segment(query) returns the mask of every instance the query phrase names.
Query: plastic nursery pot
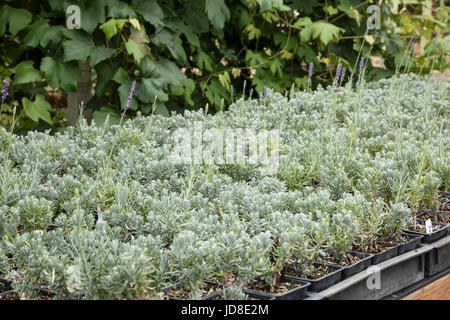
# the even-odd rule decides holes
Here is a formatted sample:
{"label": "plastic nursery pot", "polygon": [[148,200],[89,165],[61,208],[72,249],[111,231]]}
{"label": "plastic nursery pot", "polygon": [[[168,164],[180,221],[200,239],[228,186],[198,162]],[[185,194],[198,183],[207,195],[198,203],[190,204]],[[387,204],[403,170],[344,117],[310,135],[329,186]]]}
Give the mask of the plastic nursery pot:
{"label": "plastic nursery pot", "polygon": [[416,249],[419,247],[423,239],[423,235],[415,235],[402,232],[401,235],[410,239],[407,242],[403,243],[398,243],[398,251],[397,255],[401,255]]}
{"label": "plastic nursery pot", "polygon": [[[373,255],[373,254],[361,252],[353,251],[349,251],[350,254],[359,258],[359,261],[356,262],[350,265],[344,266],[337,265],[343,268],[342,271],[342,280],[344,280],[350,277],[355,274],[360,272],[368,268],[371,264],[371,259]],[[327,248],[322,248],[327,252],[330,250]],[[329,264],[335,265],[331,262]],[[327,261],[324,262],[328,263]]]}
{"label": "plastic nursery pot", "polygon": [[[308,291],[315,292],[319,292],[324,290],[334,285],[342,280],[342,275],[343,267],[324,263],[315,262],[312,264],[316,267],[325,266],[332,270],[334,270],[319,278],[314,279],[310,278],[303,278],[291,275],[285,275],[285,278],[293,281],[296,280],[300,280],[310,282],[310,287],[309,285]],[[296,265],[296,262],[292,263]]]}
{"label": "plastic nursery pot", "polygon": [[[407,230],[403,230],[405,233],[417,235],[421,235],[424,237],[423,238],[422,242],[428,244],[436,241],[439,240],[447,235],[449,231],[449,225],[443,224],[444,223],[435,222],[431,221],[433,226],[438,225],[442,226],[441,228],[437,230],[430,233],[424,233],[406,229]],[[416,221],[422,224],[425,224],[425,221],[418,219]]]}
{"label": "plastic nursery pot", "polygon": [[[38,289],[38,297],[36,298],[31,299],[33,300],[51,300],[54,295],[53,293],[48,290],[44,288],[40,288],[42,289]],[[0,300],[17,300],[21,299],[17,296],[17,292],[14,290],[10,290],[0,293]]]}
{"label": "plastic nursery pot", "polygon": [[1,293],[11,290],[11,282],[7,280],[3,279],[0,279],[0,293]]}
{"label": "plastic nursery pot", "polygon": [[[223,291],[221,290],[216,290],[216,291],[210,294],[201,297],[202,300],[212,300],[214,299],[223,293]],[[176,283],[171,285],[170,285],[161,289],[162,293],[166,293],[170,290],[176,290],[180,289],[180,283]],[[222,288],[222,285],[221,285],[207,281],[204,281],[204,284],[209,287],[220,288]],[[186,299],[175,297],[168,296],[169,300],[186,300]]]}
{"label": "plastic nursery pot", "polygon": [[[415,217],[421,220],[425,220],[430,219],[435,222],[443,223],[448,225],[450,220],[450,211],[443,211],[441,210],[433,213],[431,210],[424,210],[419,212]],[[438,220],[435,219],[437,218]]]}
{"label": "plastic nursery pot", "polygon": [[439,205],[439,209],[443,211],[450,211],[450,192],[446,192],[442,191],[437,193],[439,197],[438,199]]}
{"label": "plastic nursery pot", "polygon": [[381,241],[380,240],[379,244],[383,245],[387,245],[392,246],[388,249],[386,249],[379,253],[374,253],[372,258],[371,261],[372,265],[375,265],[397,256],[398,254],[398,244],[396,243],[389,243]]}
{"label": "plastic nursery pot", "polygon": [[299,284],[299,286],[286,292],[278,294],[274,294],[256,290],[247,288],[243,288],[242,291],[250,297],[253,298],[263,300],[301,300],[306,297],[306,293],[311,282],[300,279],[295,279],[284,276],[279,280],[283,282],[288,282],[292,283]]}
{"label": "plastic nursery pot", "polygon": [[0,300],[16,300],[16,298],[8,298],[11,296],[15,295],[16,292],[13,290],[10,290],[0,293]]}
{"label": "plastic nursery pot", "polygon": [[371,264],[371,260],[373,256],[373,254],[360,252],[352,251],[350,251],[351,254],[356,256],[361,259],[357,262],[351,265],[341,267],[343,268],[342,273],[342,280],[344,280],[350,277],[355,274],[360,272],[368,268]]}

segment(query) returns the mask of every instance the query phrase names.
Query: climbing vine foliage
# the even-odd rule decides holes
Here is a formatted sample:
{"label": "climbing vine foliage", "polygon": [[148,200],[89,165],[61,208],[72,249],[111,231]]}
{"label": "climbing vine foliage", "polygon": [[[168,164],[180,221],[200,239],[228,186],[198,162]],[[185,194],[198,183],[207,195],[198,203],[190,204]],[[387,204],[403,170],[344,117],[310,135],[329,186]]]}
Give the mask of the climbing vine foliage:
{"label": "climbing vine foliage", "polygon": [[[269,0],[196,0],[174,1],[145,0],[56,0],[34,1],[19,0],[3,2],[0,6],[0,43],[1,79],[12,79],[12,101],[7,102],[0,120],[4,126],[11,120],[13,107],[17,106],[17,127],[34,128],[38,125],[55,125],[63,122],[63,114],[55,110],[44,98],[49,89],[61,89],[63,94],[76,91],[80,72],[78,61],[88,61],[92,69],[95,94],[86,107],[94,111],[94,119],[101,123],[108,114],[112,121],[118,121],[121,106],[125,103],[132,81],[137,80],[135,99],[131,106],[131,112],[168,114],[172,111],[201,108],[208,103],[210,112],[226,107],[245,90],[248,96],[251,90],[261,93],[265,85],[277,91],[284,91],[292,86],[307,88],[309,62],[315,63],[312,85],[329,82],[338,63],[342,61],[351,72],[360,50],[364,56],[370,54],[384,58],[384,68],[369,66],[367,76],[372,80],[392,75],[401,58],[409,37],[430,39],[437,34],[436,61],[432,66],[424,56],[417,60],[411,71],[425,67],[425,71],[445,67],[444,53],[449,50],[449,37],[441,36],[441,30],[448,30],[448,8],[436,7],[430,16],[415,16],[408,12],[400,14],[394,1],[383,2],[381,6],[383,26],[378,30],[372,30],[364,37],[368,15],[366,9],[373,1],[334,0],[329,1]],[[69,6],[79,7],[79,29],[67,28],[67,20],[73,18]],[[230,94],[231,84],[236,92],[234,98]],[[380,35],[374,39],[375,31]]]}

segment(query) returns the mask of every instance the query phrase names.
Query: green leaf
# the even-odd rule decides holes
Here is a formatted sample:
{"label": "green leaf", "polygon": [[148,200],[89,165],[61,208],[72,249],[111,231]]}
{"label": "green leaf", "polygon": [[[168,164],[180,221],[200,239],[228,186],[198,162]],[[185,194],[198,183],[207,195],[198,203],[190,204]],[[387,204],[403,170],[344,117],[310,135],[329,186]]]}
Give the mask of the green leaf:
{"label": "green leaf", "polygon": [[47,83],[54,89],[58,87],[59,77],[59,73],[60,65],[50,57],[44,57],[41,62],[41,64],[40,68],[45,74],[47,79]]}
{"label": "green leaf", "polygon": [[175,95],[184,95],[184,98],[189,105],[194,105],[194,103],[191,97],[191,96],[195,89],[195,83],[192,79],[186,78],[182,80],[180,85],[172,87],[172,93]]}
{"label": "green leaf", "polygon": [[90,44],[84,41],[76,40],[66,40],[63,44],[64,51],[63,60],[64,62],[73,60],[77,60],[86,61],[87,57],[89,56],[91,47]]}
{"label": "green leaf", "polygon": [[55,44],[59,43],[65,31],[66,32],[67,31],[66,27],[62,26],[50,26],[50,28],[41,36],[40,43],[42,47],[46,47],[49,42],[51,41]]}
{"label": "green leaf", "polygon": [[5,5],[0,8],[0,36],[3,36],[6,31],[7,17],[7,10],[8,6]]}
{"label": "green leaf", "polygon": [[355,9],[353,7],[350,1],[348,0],[341,0],[341,4],[336,7],[343,12],[345,12],[348,16],[356,21],[358,26],[360,25],[360,19],[359,12]]}
{"label": "green leaf", "polygon": [[182,42],[178,35],[172,33],[166,29],[161,29],[156,32],[155,36],[151,40],[154,45],[159,46],[167,46],[172,56],[176,59],[182,62],[186,62],[186,54],[183,48]]}
{"label": "green leaf", "polygon": [[309,45],[302,45],[298,47],[297,54],[299,57],[303,57],[305,58],[307,62],[311,62],[314,58],[317,55]]}
{"label": "green leaf", "polygon": [[229,90],[230,82],[230,77],[228,72],[224,72],[218,75],[218,77],[219,81],[223,87]]}
{"label": "green leaf", "polygon": [[330,5],[330,7],[329,5],[326,9],[330,17],[331,16],[332,16],[338,13],[339,12],[338,9],[337,9]]}
{"label": "green leaf", "polygon": [[77,80],[80,76],[80,72],[77,63],[75,62],[60,63],[54,60],[50,57],[44,57],[41,62],[40,70],[45,74],[48,84],[54,89],[61,87],[64,91],[75,91],[77,87]]}
{"label": "green leaf", "polygon": [[162,26],[164,25],[163,21],[164,15],[162,10],[156,1],[152,0],[133,0],[133,4],[135,5],[136,9],[137,12],[143,16],[145,20],[154,26]]}
{"label": "green leaf", "polygon": [[90,63],[91,67],[95,66],[96,64],[109,58],[116,52],[116,50],[111,48],[107,48],[98,46],[96,47],[91,48],[90,53]]}
{"label": "green leaf", "polygon": [[97,82],[95,88],[95,93],[97,97],[101,97],[104,93],[108,85],[112,79],[115,73],[113,69],[109,66],[107,62],[103,62],[96,65],[95,68],[97,75]]}
{"label": "green leaf", "polygon": [[136,18],[137,16],[134,10],[126,3],[122,1],[115,0],[113,1],[109,0],[108,2],[107,0],[107,17],[122,18]]}
{"label": "green leaf", "polygon": [[103,125],[108,117],[109,117],[109,124],[114,125],[114,124],[118,124],[120,121],[120,117],[114,110],[114,109],[104,106],[100,108],[100,109],[93,112],[93,119],[95,123],[95,125],[99,126],[103,126]]}
{"label": "green leaf", "polygon": [[84,6],[80,7],[80,12],[81,18],[80,16],[81,29],[82,29],[89,33],[93,32],[99,23],[103,23],[105,20],[105,4],[106,0],[96,0],[92,1],[86,1]]}
{"label": "green leaf", "polygon": [[330,23],[328,23],[324,21],[316,21],[311,25],[306,28],[311,28],[313,38],[315,38],[319,37],[319,38],[323,44],[327,45],[333,38],[338,38],[340,32],[344,32],[345,30],[334,25]]}
{"label": "green leaf", "polygon": [[216,107],[216,110],[220,110],[220,104],[223,97],[228,97],[228,93],[224,87],[222,86],[218,80],[214,78],[214,79],[211,80],[209,84],[207,84],[205,90],[205,94],[209,102]]}
{"label": "green leaf", "polygon": [[260,7],[260,12],[263,12],[271,9],[274,8],[281,11],[287,11],[291,8],[283,4],[283,0],[256,0]]}
{"label": "green leaf", "polygon": [[215,28],[219,29],[223,29],[225,21],[230,19],[230,13],[226,5],[225,4],[224,0],[206,0],[206,7],[207,15],[209,19]]}
{"label": "green leaf", "polygon": [[20,63],[14,68],[15,72],[15,76],[14,81],[17,84],[21,84],[33,82],[41,79],[43,77],[42,76],[39,70],[34,69],[33,65],[35,61],[28,60],[30,61],[25,61]]}
{"label": "green leaf", "polygon": [[252,24],[250,24],[246,26],[245,31],[247,32],[249,40],[256,39],[258,39],[259,38],[261,34],[261,30],[257,28]]}
{"label": "green leaf", "polygon": [[261,53],[257,52],[254,52],[250,50],[247,50],[246,53],[245,60],[250,67],[255,66],[265,61],[265,60]]}
{"label": "green leaf", "polygon": [[136,96],[140,100],[146,103],[153,103],[156,95],[158,101],[168,101],[168,96],[162,89],[162,82],[157,79],[149,78],[144,78],[142,82],[137,85],[136,92]]}
{"label": "green leaf", "polygon": [[273,75],[278,74],[281,79],[283,76],[283,65],[282,60],[278,59],[273,59],[270,64],[270,69]]}
{"label": "green leaf", "polygon": [[187,25],[181,20],[177,20],[175,21],[167,24],[168,28],[173,26],[178,33],[183,33],[190,44],[196,47],[201,47],[199,38],[197,34],[192,31],[191,26]]}
{"label": "green leaf", "polygon": [[52,110],[51,105],[47,102],[42,94],[38,94],[34,102],[30,101],[28,98],[24,97],[22,99],[23,108],[27,116],[35,122],[39,122],[39,118],[43,120],[49,124],[53,124],[52,123],[50,112]]}
{"label": "green leaf", "polygon": [[212,66],[213,62],[210,56],[203,51],[201,50],[199,50],[196,56],[196,66],[202,70],[206,70],[211,72],[213,71],[213,67]]}
{"label": "green leaf", "polygon": [[177,66],[176,64],[169,60],[164,58],[157,62],[152,61],[149,56],[145,56],[140,62],[139,67],[143,76],[146,78],[152,78],[159,81],[164,84],[179,85],[185,76]]}
{"label": "green leaf", "polygon": [[140,61],[139,66],[142,76],[147,77],[158,77],[162,76],[158,73],[158,71],[156,67],[156,63],[148,56],[144,56]]}
{"label": "green leaf", "polygon": [[258,93],[263,93],[264,86],[267,86],[268,88],[272,88],[276,91],[279,91],[281,88],[279,82],[275,81],[274,81],[272,73],[270,71],[262,69],[258,69],[256,73],[252,82],[252,85],[255,85],[255,88]]}
{"label": "green leaf", "polygon": [[112,38],[113,36],[117,34],[118,30],[122,29],[124,24],[129,20],[125,19],[109,19],[107,22],[103,23],[100,27],[100,29],[102,29],[106,36],[108,40]]}
{"label": "green leaf", "polygon": [[204,6],[202,0],[191,0],[186,2],[184,6],[181,10],[181,16],[185,23],[191,27],[194,33],[201,33],[209,31],[209,22],[208,18],[205,13]]}
{"label": "green leaf", "polygon": [[[290,0],[286,1],[286,0],[284,1],[289,4],[289,7],[293,10],[297,10],[303,14],[301,15],[309,15],[313,12],[313,8],[317,6],[319,4],[318,0],[306,0],[308,1],[302,0]],[[323,3],[322,1],[321,4]]]}
{"label": "green leaf", "polygon": [[164,58],[162,58],[157,64],[158,72],[163,79],[164,77],[164,82],[173,85],[178,85],[185,77],[185,76],[177,66],[176,64],[169,60]]}
{"label": "green leaf", "polygon": [[42,36],[46,34],[50,27],[48,23],[50,21],[47,19],[41,19],[31,24],[28,29],[31,30],[25,35],[24,40],[25,45],[33,47],[36,47],[41,41]]}
{"label": "green leaf", "polygon": [[137,43],[131,39],[128,39],[128,40],[125,44],[126,49],[129,54],[133,56],[135,60],[139,63],[141,58],[142,58],[142,54]]}
{"label": "green leaf", "polygon": [[7,17],[9,24],[9,31],[10,31],[12,35],[16,35],[18,31],[22,30],[23,29],[31,22],[32,18],[32,16],[30,12],[24,9],[18,9],[8,6],[7,7]]}
{"label": "green leaf", "polygon": [[121,67],[115,72],[115,73],[112,79],[114,81],[119,84],[127,81],[131,83],[131,82],[128,75],[125,70]]}

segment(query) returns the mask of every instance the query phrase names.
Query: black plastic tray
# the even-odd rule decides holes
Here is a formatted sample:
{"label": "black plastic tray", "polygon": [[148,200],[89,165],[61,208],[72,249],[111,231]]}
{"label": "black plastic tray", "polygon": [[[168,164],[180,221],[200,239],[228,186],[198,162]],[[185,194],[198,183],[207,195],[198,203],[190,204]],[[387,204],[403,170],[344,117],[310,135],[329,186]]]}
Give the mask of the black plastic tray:
{"label": "black plastic tray", "polygon": [[314,266],[324,265],[330,268],[336,270],[327,274],[320,278],[315,279],[303,278],[289,275],[285,275],[285,279],[300,280],[310,282],[311,284],[308,291],[315,292],[319,292],[328,288],[334,285],[342,280],[342,275],[343,267],[324,263],[314,262]]}
{"label": "black plastic tray", "polygon": [[311,284],[310,282],[301,279],[293,278],[285,276],[281,280],[302,284],[302,286],[293,289],[281,294],[272,294],[247,288],[243,288],[243,292],[251,297],[263,300],[301,300],[305,298],[308,288]]}
{"label": "black plastic tray", "polygon": [[398,243],[398,251],[397,255],[401,255],[416,249],[421,246],[419,245],[422,243],[423,237],[422,235],[416,235],[405,233],[403,231],[402,235],[410,238],[411,240],[405,243]]}
{"label": "black plastic tray", "polygon": [[396,257],[398,254],[398,244],[394,243],[395,244],[388,244],[393,246],[392,247],[379,253],[373,254],[373,256],[371,260],[372,265],[375,265],[385,261],[392,258]]}
{"label": "black plastic tray", "polygon": [[[448,225],[441,223],[432,221],[433,226],[437,224],[445,227],[428,234],[427,233],[423,233],[410,230],[403,230],[403,232],[411,234],[420,235],[424,236],[422,242],[425,243],[431,243],[441,239],[442,238],[448,235],[449,229],[449,225]],[[418,219],[417,221],[425,223],[425,221]]]}
{"label": "black plastic tray", "polygon": [[[206,296],[202,296],[201,300],[211,300],[222,294],[223,292],[222,290],[218,290]],[[166,292],[171,289],[175,289],[173,288],[179,289],[180,287],[180,283],[176,283],[165,287],[160,290],[165,293]],[[215,283],[213,283],[208,281],[208,282],[205,281],[206,284],[210,286],[223,288],[221,287],[223,286]],[[170,301],[171,300],[184,300],[184,299],[172,297],[168,297]]]}

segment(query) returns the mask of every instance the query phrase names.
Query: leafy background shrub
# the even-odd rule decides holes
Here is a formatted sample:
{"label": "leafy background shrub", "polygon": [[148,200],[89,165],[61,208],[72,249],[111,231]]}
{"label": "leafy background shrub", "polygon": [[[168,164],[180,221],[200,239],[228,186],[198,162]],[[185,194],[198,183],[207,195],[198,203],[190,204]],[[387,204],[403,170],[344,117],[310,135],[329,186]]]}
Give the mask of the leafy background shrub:
{"label": "leafy background shrub", "polygon": [[[308,63],[314,62],[313,86],[331,81],[336,66],[339,60],[352,72],[362,44],[368,15],[365,10],[369,4],[378,4],[381,9],[382,26],[375,42],[372,29],[362,49],[362,56],[370,54],[384,58],[384,68],[368,66],[367,79],[372,80],[392,75],[402,61],[402,55],[410,37],[420,38],[421,46],[411,70],[416,73],[423,66],[426,73],[430,67],[425,45],[437,34],[436,58],[433,68],[443,70],[447,66],[445,55],[450,47],[450,38],[443,32],[449,29],[448,18],[449,10],[442,1],[408,1],[408,5],[401,1],[307,0],[196,0],[176,1],[138,0],[126,1],[86,0],[82,1],[52,0],[40,1],[17,0],[3,2],[0,6],[0,61],[1,79],[11,78],[11,100],[5,104],[0,120],[2,126],[11,123],[14,106],[17,110],[17,128],[28,129],[58,128],[64,125],[67,111],[69,124],[75,124],[79,104],[84,101],[97,123],[102,123],[108,114],[113,122],[118,121],[120,109],[124,104],[132,81],[137,80],[136,96],[131,106],[132,113],[150,114],[156,97],[156,113],[167,114],[172,111],[202,108],[208,103],[211,112],[229,104],[245,90],[247,96],[254,90],[260,94],[265,86],[283,92],[294,84],[298,87],[306,87]],[[74,4],[81,8],[81,30],[66,29],[66,8]],[[231,96],[230,85],[234,86],[234,97]]]}

